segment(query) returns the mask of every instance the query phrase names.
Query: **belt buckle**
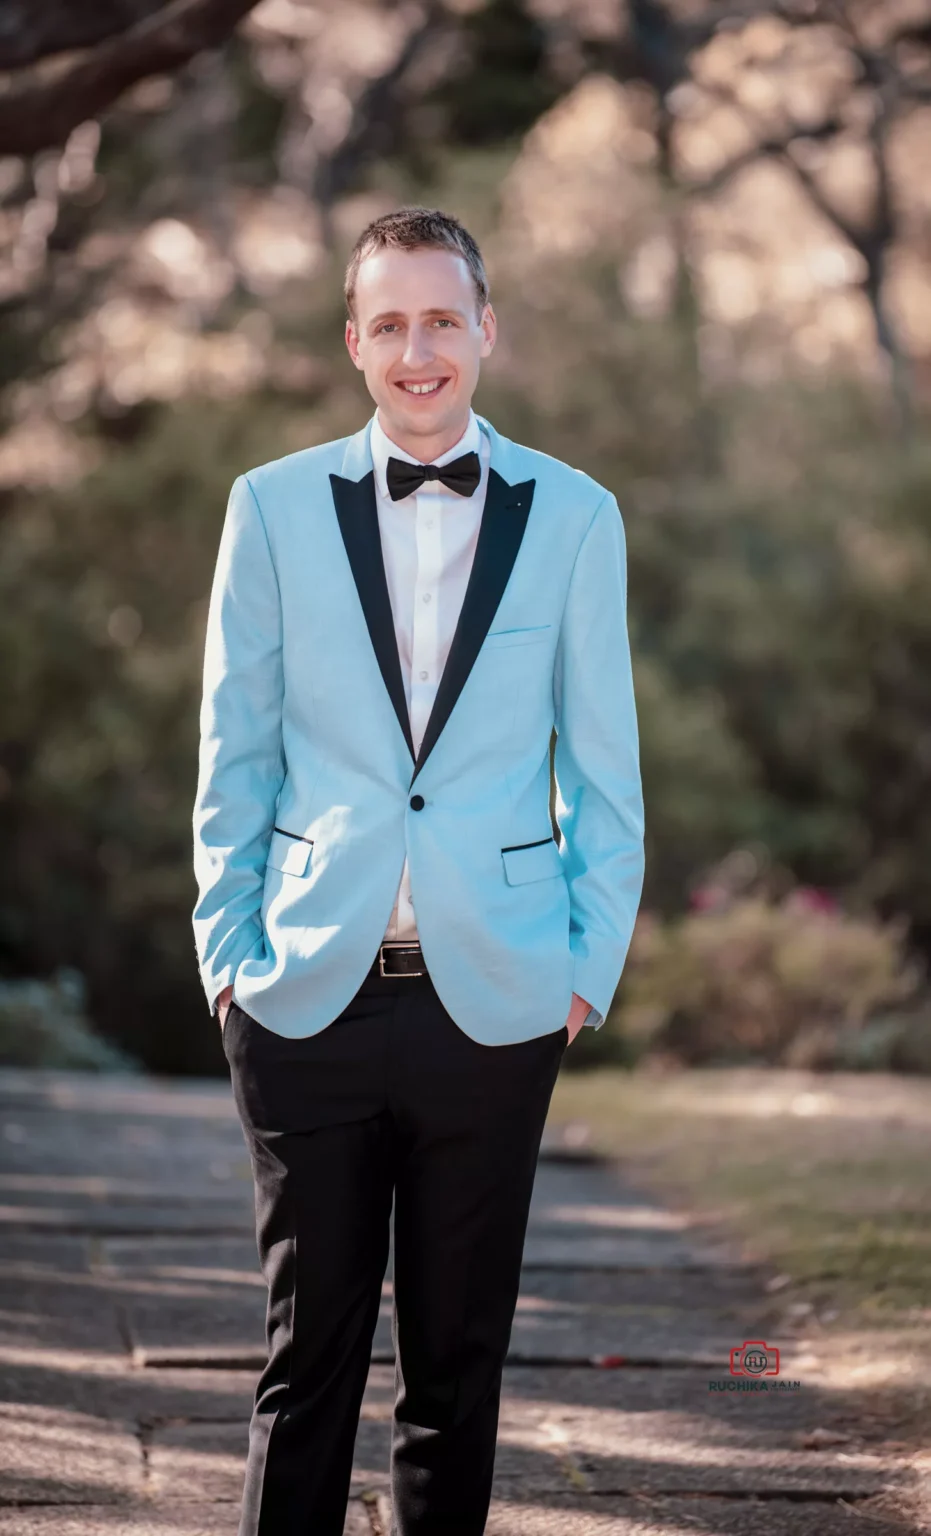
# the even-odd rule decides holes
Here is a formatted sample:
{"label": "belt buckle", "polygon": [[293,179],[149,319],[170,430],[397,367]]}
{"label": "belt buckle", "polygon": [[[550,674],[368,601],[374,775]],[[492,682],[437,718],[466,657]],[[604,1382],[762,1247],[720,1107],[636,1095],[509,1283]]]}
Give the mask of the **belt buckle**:
{"label": "belt buckle", "polygon": [[[379,948],[379,974],[381,978],[404,977],[419,977],[427,974],[425,970],[390,972],[385,971],[385,956],[389,948],[393,947],[382,944]],[[398,945],[397,949],[406,948],[413,950],[416,946],[411,945],[406,946]]]}

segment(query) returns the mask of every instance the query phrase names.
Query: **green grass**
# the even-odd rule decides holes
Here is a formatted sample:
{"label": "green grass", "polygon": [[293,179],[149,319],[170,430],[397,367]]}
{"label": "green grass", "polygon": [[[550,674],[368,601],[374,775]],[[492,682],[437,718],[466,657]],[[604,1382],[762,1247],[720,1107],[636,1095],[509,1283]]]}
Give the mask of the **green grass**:
{"label": "green grass", "polygon": [[661,1077],[602,1068],[589,1072],[562,1072],[554,1095],[549,1124],[581,1121],[590,1128],[592,1145],[623,1160],[631,1178],[739,1236],[746,1256],[767,1263],[796,1283],[797,1295],[840,1313],[843,1321],[890,1325],[931,1323],[931,1084],[927,1080],[853,1075],[818,1077],[805,1073],[742,1069],[686,1072]]}

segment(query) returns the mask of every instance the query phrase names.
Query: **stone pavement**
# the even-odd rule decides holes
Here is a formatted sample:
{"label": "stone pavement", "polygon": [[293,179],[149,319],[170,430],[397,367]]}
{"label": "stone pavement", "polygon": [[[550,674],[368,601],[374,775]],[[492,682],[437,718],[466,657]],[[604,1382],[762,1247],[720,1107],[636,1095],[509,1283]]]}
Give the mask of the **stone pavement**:
{"label": "stone pavement", "polygon": [[[0,1536],[235,1536],[251,1392],[263,1355],[264,1294],[255,1254],[249,1162],[227,1085],[5,1071],[0,1080]],[[728,1370],[730,1348],[767,1334],[763,1277],[703,1240],[697,1228],[626,1186],[620,1168],[577,1152],[551,1127],[541,1157],[502,1401],[494,1499],[487,1536],[731,1536],[832,1536],[861,1527],[865,1536],[898,1536],[924,1528],[906,1516],[911,1466],[857,1439],[856,1401],[818,1379],[817,1362],[786,1349],[777,1383],[800,1381],[799,1390],[735,1391]],[[390,1260],[358,1436],[346,1536],[388,1536],[391,1526],[387,1476],[393,1384]]]}

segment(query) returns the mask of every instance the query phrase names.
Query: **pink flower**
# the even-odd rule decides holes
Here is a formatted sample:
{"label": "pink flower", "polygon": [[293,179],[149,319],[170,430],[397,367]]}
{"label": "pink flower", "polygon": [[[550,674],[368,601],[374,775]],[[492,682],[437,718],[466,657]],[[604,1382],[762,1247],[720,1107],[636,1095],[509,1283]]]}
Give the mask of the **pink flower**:
{"label": "pink flower", "polygon": [[797,888],[791,895],[790,899],[793,905],[807,911],[823,913],[834,913],[838,911],[838,904],[834,897],[823,889],[807,886]]}
{"label": "pink flower", "polygon": [[692,911],[708,911],[719,910],[726,906],[729,899],[729,894],[726,889],[720,886],[708,884],[695,887],[690,894],[689,904]]}

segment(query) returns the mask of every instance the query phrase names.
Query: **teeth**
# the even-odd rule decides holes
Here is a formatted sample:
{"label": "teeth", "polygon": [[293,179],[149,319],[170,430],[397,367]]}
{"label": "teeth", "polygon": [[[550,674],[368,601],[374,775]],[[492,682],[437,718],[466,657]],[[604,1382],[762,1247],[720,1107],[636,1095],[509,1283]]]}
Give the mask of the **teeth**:
{"label": "teeth", "polygon": [[417,394],[424,394],[433,392],[438,389],[441,381],[437,380],[430,383],[420,384],[406,383],[402,386],[410,392]]}

